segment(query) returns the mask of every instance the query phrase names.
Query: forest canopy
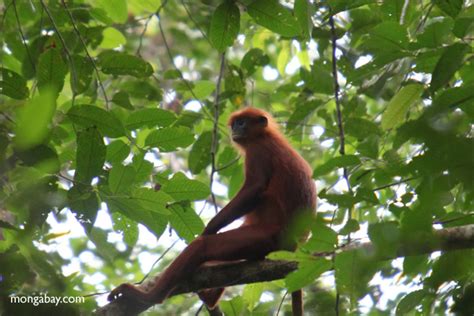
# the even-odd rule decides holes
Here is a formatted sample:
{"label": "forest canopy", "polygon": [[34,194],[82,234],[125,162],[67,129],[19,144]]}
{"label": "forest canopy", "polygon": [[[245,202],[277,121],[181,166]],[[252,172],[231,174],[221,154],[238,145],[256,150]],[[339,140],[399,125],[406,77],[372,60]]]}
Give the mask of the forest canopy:
{"label": "forest canopy", "polygon": [[[182,286],[180,294],[197,290],[200,284],[239,284],[228,288],[218,308],[225,315],[291,315],[290,292],[303,288],[305,309],[309,315],[446,315],[472,315],[474,311],[474,148],[474,6],[471,0],[374,1],[312,0],[179,0],[2,0],[0,6],[0,312],[6,315],[59,314],[91,314],[106,303],[107,292],[123,282],[151,281],[177,254],[203,231],[206,222],[236,194],[244,180],[243,157],[232,145],[227,124],[230,113],[249,105],[271,112],[292,145],[311,165],[318,192],[318,209],[316,217],[302,219],[297,229],[311,232],[309,240],[300,244],[296,252],[272,252],[265,261],[235,266],[232,272],[243,277],[240,282],[233,280],[231,271],[202,271],[201,279]],[[193,293],[173,296],[163,304],[142,308],[147,315],[206,315],[210,314]],[[85,297],[74,304],[13,304],[11,297],[45,296]]]}

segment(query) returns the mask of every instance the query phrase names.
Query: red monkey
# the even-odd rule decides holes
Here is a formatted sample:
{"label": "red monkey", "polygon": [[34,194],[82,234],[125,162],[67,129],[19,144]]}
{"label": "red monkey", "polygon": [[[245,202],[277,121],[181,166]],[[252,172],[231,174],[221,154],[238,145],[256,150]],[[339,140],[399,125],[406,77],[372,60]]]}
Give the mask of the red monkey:
{"label": "red monkey", "polygon": [[[245,182],[235,197],[209,222],[201,236],[197,237],[171,264],[158,278],[153,288],[146,292],[130,284],[122,284],[111,292],[108,299],[113,300],[121,296],[152,303],[160,303],[165,300],[179,282],[188,278],[202,264],[209,261],[231,261],[243,259],[262,259],[270,252],[282,249],[292,249],[295,245],[284,242],[288,226],[298,213],[315,211],[316,205],[316,190],[312,175],[312,170],[305,160],[293,149],[278,129],[272,118],[267,112],[253,108],[248,108],[233,113],[229,121],[233,140],[245,156]],[[224,289],[210,289],[199,292],[201,299],[211,308],[216,305]],[[293,315],[302,315],[301,290],[293,293]],[[220,229],[245,215],[244,223],[238,228],[219,233]]]}

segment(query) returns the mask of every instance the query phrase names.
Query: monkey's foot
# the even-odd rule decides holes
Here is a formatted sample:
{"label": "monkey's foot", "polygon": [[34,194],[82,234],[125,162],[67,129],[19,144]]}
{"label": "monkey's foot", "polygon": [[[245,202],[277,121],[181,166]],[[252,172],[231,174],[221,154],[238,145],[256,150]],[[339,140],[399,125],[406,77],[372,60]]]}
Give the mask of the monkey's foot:
{"label": "monkey's foot", "polygon": [[127,298],[125,299],[138,302],[142,302],[153,304],[160,304],[166,299],[167,295],[159,292],[155,289],[151,289],[151,291],[145,291],[133,285],[128,283],[124,283],[119,286],[110,292],[108,296],[108,301],[113,301],[118,299],[122,297]]}
{"label": "monkey's foot", "polygon": [[125,297],[130,299],[139,300],[140,300],[139,297],[144,295],[145,293],[142,292],[133,285],[128,283],[124,283],[122,284],[111,291],[107,298],[109,301],[113,301],[121,297]]}

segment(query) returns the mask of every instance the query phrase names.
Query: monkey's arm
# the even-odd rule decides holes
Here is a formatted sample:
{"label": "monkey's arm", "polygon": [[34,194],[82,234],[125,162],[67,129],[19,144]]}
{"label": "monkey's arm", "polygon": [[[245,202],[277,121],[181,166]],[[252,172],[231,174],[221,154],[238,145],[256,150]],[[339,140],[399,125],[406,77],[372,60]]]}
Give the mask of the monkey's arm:
{"label": "monkey's arm", "polygon": [[263,193],[266,189],[268,184],[268,178],[263,170],[254,173],[247,177],[243,186],[234,198],[214,217],[213,217],[204,230],[203,235],[215,234],[222,228],[233,222],[235,220],[252,211],[259,202]]}

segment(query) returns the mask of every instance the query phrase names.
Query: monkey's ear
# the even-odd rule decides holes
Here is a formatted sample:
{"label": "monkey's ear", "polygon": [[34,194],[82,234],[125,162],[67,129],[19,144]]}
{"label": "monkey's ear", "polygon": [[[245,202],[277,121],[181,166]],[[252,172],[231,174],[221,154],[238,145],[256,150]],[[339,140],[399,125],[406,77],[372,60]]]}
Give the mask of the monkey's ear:
{"label": "monkey's ear", "polygon": [[259,116],[258,119],[258,123],[263,126],[266,127],[268,124],[268,119],[264,116]]}

